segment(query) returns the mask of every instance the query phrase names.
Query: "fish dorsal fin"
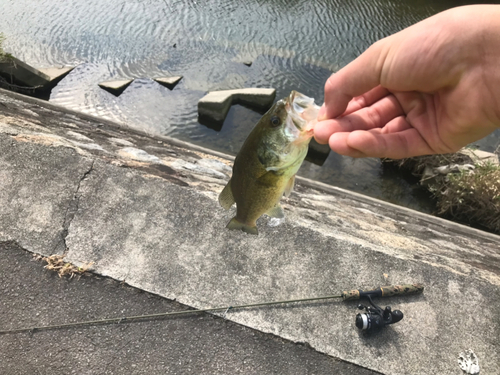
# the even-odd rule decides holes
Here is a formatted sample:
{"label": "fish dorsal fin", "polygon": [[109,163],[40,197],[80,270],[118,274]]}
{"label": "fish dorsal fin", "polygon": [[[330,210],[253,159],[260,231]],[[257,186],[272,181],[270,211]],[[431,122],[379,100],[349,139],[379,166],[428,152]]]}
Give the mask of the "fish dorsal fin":
{"label": "fish dorsal fin", "polygon": [[285,197],[289,197],[294,187],[295,181],[295,175],[291,177],[289,181],[288,181],[286,186],[284,192]]}
{"label": "fish dorsal fin", "polygon": [[267,215],[274,218],[284,218],[285,215],[282,207],[279,202],[276,205],[266,212]]}
{"label": "fish dorsal fin", "polygon": [[232,192],[231,185],[231,180],[229,180],[229,181],[220,194],[218,199],[220,204],[225,210],[229,210],[229,209],[235,202]]}

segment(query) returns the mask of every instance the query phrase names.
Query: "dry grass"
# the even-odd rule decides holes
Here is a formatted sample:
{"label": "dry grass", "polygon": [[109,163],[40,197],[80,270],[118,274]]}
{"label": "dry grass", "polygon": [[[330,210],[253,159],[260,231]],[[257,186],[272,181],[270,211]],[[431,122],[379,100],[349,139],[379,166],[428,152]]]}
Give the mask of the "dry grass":
{"label": "dry grass", "polygon": [[449,174],[447,180],[442,187],[434,193],[438,200],[438,213],[444,215],[448,215],[459,220],[472,224],[476,223],[489,229],[496,233],[500,233],[500,167],[489,163],[476,165],[474,171],[465,171],[455,174]]}
{"label": "dry grass", "polygon": [[[385,160],[401,168],[408,170],[421,179],[421,184],[426,186],[436,199],[437,214],[455,220],[475,226],[480,226],[492,232],[500,234],[500,166],[489,163],[475,163],[469,156],[458,153],[452,154],[423,156],[399,160]],[[473,170],[463,170],[458,173],[449,173],[445,175],[434,175],[429,181],[423,175],[425,170],[453,164],[470,164],[475,166]]]}
{"label": "dry grass", "polygon": [[78,267],[68,262],[65,262],[64,259],[65,255],[52,255],[48,257],[44,257],[37,255],[34,257],[38,260],[44,260],[47,264],[44,268],[58,273],[59,277],[68,276],[72,278],[76,275],[83,275],[93,264],[93,262],[87,264],[82,267]]}
{"label": "dry grass", "polygon": [[404,169],[409,170],[416,176],[420,177],[424,171],[426,167],[434,168],[439,167],[444,165],[457,164],[473,164],[472,160],[469,156],[458,153],[454,153],[452,154],[448,154],[428,155],[396,160],[390,159],[386,159],[383,161],[392,163],[399,167]]}

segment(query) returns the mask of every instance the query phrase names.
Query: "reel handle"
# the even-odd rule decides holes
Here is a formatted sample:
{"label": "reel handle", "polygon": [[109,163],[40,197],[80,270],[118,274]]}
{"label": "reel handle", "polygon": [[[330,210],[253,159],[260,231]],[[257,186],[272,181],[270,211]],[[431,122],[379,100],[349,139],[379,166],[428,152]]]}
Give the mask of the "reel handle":
{"label": "reel handle", "polygon": [[386,297],[398,295],[402,295],[419,294],[423,292],[424,288],[423,284],[417,283],[409,284],[386,286],[381,287],[371,290],[366,291],[361,289],[357,289],[348,291],[343,291],[341,295],[344,301],[353,300],[357,300],[361,298],[368,297]]}

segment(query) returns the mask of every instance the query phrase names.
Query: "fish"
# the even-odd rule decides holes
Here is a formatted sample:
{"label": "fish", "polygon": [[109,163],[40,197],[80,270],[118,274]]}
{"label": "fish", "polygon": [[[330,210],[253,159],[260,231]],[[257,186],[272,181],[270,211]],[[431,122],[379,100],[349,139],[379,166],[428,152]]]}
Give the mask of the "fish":
{"label": "fish", "polygon": [[264,114],[246,139],[235,159],[231,178],[220,194],[218,199],[220,204],[227,211],[236,203],[236,216],[227,224],[227,228],[234,230],[241,230],[250,234],[258,235],[256,221],[264,214],[276,218],[284,218],[284,211],[279,202],[283,195],[288,197],[293,189],[296,175],[307,153],[309,143],[312,139],[319,109],[314,100],[296,91],[292,91],[289,96],[276,102],[270,110]]}

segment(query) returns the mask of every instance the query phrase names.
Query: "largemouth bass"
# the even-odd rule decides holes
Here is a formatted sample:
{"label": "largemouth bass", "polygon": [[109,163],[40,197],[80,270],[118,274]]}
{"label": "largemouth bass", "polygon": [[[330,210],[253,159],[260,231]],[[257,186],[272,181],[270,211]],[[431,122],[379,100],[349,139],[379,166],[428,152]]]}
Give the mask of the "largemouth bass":
{"label": "largemouth bass", "polygon": [[271,217],[284,218],[284,212],[279,202],[283,195],[288,196],[293,188],[296,174],[300,167],[307,153],[309,143],[313,135],[313,130],[320,107],[315,104],[313,99],[293,90],[288,97],[278,101],[260,120],[245,141],[234,162],[232,177],[219,196],[219,201],[222,207],[227,210],[236,202],[236,216],[228,223],[227,228],[236,230],[240,229],[248,233],[258,235],[256,220],[264,213]]}

